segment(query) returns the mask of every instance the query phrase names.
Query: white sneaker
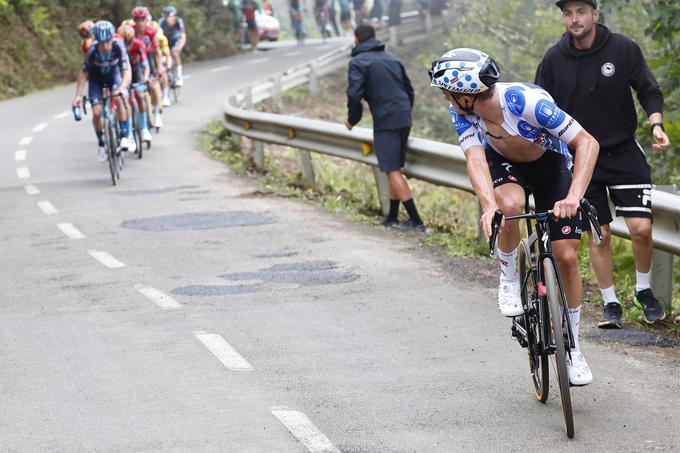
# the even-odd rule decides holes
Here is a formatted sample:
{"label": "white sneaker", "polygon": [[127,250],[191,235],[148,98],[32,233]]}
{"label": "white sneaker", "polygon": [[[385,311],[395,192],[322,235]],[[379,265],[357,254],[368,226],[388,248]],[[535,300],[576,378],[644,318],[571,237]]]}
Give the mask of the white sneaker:
{"label": "white sneaker", "polygon": [[164,107],[168,107],[171,106],[171,101],[169,97],[168,96],[164,96],[166,97],[163,97],[162,103]]}
{"label": "white sneaker", "polygon": [[507,281],[501,280],[499,284],[498,293],[498,308],[502,315],[509,317],[513,317],[518,316],[524,313],[521,301],[521,294],[520,296],[521,286],[519,280],[513,281]]}
{"label": "white sneaker", "polygon": [[108,156],[106,151],[106,147],[103,145],[98,145],[98,161],[102,163],[106,162],[108,160]]}
{"label": "white sneaker", "polygon": [[154,118],[154,126],[158,128],[162,128],[164,126],[162,118],[160,114],[156,114]]}
{"label": "white sneaker", "polygon": [[183,86],[183,78],[179,77],[177,77],[175,81],[175,86],[179,87]]}
{"label": "white sneaker", "polygon": [[567,360],[567,366],[570,383],[575,386],[583,386],[592,383],[593,379],[592,373],[583,355],[580,351],[572,351],[571,356],[571,361]]}
{"label": "white sneaker", "polygon": [[[119,147],[120,147],[121,150],[126,151],[130,150],[130,141],[128,137],[125,136],[121,138]],[[132,142],[134,143],[134,139]]]}
{"label": "white sneaker", "polygon": [[152,140],[152,136],[150,132],[147,127],[147,129],[142,129],[141,134],[141,138],[142,142],[149,142],[149,144]]}
{"label": "white sneaker", "polygon": [[128,144],[127,151],[130,152],[135,152],[137,149],[136,141],[135,141],[134,137],[130,136],[131,137],[127,137]]}

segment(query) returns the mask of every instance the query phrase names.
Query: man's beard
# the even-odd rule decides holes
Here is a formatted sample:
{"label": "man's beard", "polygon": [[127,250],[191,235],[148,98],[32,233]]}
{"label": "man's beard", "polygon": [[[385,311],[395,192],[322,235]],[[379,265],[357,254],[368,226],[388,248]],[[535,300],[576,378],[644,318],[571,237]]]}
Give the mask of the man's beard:
{"label": "man's beard", "polygon": [[577,40],[581,40],[585,38],[591,34],[594,28],[594,24],[593,24],[589,27],[581,26],[583,27],[577,30],[579,31],[575,31],[570,28],[569,27],[567,31],[569,32],[573,39]]}

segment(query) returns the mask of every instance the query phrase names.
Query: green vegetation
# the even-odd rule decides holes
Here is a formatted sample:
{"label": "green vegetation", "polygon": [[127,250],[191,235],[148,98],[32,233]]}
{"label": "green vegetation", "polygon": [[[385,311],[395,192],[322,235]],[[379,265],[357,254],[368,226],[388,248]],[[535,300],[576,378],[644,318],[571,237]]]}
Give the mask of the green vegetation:
{"label": "green vegetation", "polygon": [[[111,20],[116,26],[126,19],[137,2],[126,0],[117,1],[93,0],[78,1],[70,0],[41,1],[37,0],[0,0],[0,99],[21,95],[56,84],[74,80],[83,57],[80,48],[80,38],[77,31],[78,24],[87,19],[95,20],[104,19]],[[229,55],[235,52],[231,16],[220,0],[179,0],[174,2],[188,29],[188,41],[185,52],[188,60],[202,59]],[[161,10],[168,2],[155,0],[144,3],[156,18],[160,17]]]}

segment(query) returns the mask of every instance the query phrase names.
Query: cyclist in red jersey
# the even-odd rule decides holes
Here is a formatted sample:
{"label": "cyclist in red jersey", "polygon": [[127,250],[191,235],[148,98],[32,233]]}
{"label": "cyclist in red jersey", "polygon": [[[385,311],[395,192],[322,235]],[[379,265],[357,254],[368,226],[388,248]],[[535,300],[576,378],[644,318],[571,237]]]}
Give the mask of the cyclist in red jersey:
{"label": "cyclist in red jersey", "polygon": [[160,85],[157,79],[163,76],[164,72],[164,68],[160,59],[159,45],[155,30],[148,23],[149,11],[146,7],[138,6],[132,10],[132,16],[135,22],[135,30],[136,38],[143,42],[148,56],[151,76],[149,80],[149,85],[151,98],[154,109],[154,126],[158,128],[163,127],[163,122],[161,117],[162,107],[162,94]]}
{"label": "cyclist in red jersey", "polygon": [[81,49],[84,55],[87,54],[90,47],[94,41],[94,22],[90,20],[86,20],[79,25],[79,34],[82,39],[81,44]]}
{"label": "cyclist in red jersey", "polygon": [[150,72],[149,64],[144,43],[135,37],[135,31],[133,27],[129,25],[122,25],[118,30],[118,34],[123,37],[130,61],[132,73],[131,80],[139,111],[139,123],[141,130],[141,138],[143,142],[151,143],[152,137],[148,128],[148,115],[146,103],[144,100],[144,95],[149,78]]}

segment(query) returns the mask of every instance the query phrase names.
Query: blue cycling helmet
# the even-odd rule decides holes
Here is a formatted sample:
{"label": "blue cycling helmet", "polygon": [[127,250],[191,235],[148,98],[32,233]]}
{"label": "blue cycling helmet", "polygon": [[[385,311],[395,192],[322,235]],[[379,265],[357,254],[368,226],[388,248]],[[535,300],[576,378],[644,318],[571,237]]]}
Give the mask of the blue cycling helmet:
{"label": "blue cycling helmet", "polygon": [[109,41],[112,39],[115,32],[115,28],[111,22],[102,20],[95,23],[94,28],[94,35],[96,40],[100,43],[104,43]]}
{"label": "blue cycling helmet", "polygon": [[170,5],[163,8],[163,14],[167,16],[176,15],[177,11],[176,7]]}

